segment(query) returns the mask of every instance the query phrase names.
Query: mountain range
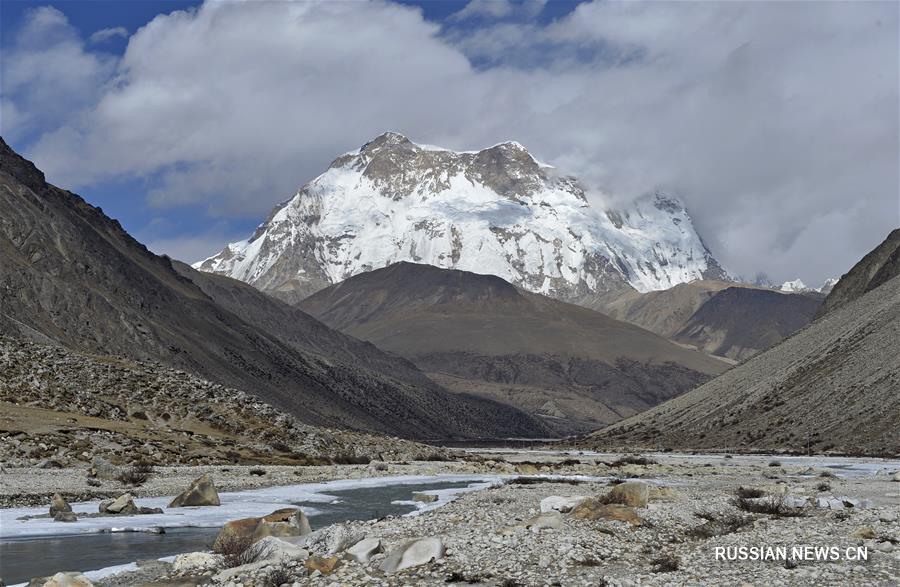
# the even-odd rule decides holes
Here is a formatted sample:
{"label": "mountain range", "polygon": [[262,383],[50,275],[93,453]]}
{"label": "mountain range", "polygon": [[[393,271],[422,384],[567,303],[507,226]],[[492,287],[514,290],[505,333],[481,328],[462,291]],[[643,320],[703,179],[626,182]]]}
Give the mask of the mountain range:
{"label": "mountain range", "polygon": [[405,360],[325,326],[308,315],[233,279],[198,272],[152,253],[126,233],[119,224],[76,195],[48,184],[40,171],[0,141],[0,334],[63,346],[76,351],[157,362],[254,395],[306,423],[420,438],[475,436],[540,436],[548,432],[543,423],[509,406],[446,391]]}
{"label": "mountain range", "polygon": [[594,207],[582,182],[536,160],[520,143],[506,142],[475,152],[460,152],[414,143],[401,134],[388,132],[335,160],[325,172],[299,189],[293,197],[278,206],[249,239],[227,245],[220,253],[194,265],[199,270],[231,276],[293,303],[321,289],[360,273],[405,261],[495,275],[525,290],[568,301],[589,294],[623,290],[654,291],[701,278],[720,279],[728,276],[701,240],[684,205],[674,196],[653,192],[620,209]]}

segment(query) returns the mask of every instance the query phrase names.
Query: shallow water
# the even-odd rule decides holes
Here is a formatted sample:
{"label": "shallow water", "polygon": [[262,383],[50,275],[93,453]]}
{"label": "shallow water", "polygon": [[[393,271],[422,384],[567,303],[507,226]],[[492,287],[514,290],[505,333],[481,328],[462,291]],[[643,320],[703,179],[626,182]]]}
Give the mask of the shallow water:
{"label": "shallow water", "polygon": [[[27,581],[32,577],[49,575],[61,571],[85,571],[128,563],[141,559],[155,559],[180,553],[208,549],[218,533],[218,528],[172,528],[162,535],[134,532],[69,535],[65,536],[24,538],[0,541],[0,576],[8,585]],[[298,501],[294,503],[310,513],[309,518],[314,530],[334,523],[352,520],[375,519],[390,515],[402,515],[417,509],[412,503],[391,503],[410,500],[413,492],[468,487],[470,481],[391,485],[326,491],[336,499],[331,503]]]}

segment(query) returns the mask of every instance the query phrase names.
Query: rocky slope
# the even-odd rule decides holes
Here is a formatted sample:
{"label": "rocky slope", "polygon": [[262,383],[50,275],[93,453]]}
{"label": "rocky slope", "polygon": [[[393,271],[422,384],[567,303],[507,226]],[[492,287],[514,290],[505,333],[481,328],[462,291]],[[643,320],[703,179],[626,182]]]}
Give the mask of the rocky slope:
{"label": "rocky slope", "polygon": [[773,346],[811,322],[821,303],[818,299],[806,295],[786,294],[764,289],[737,287],[730,287],[716,293],[701,306],[671,338],[677,342],[695,347],[713,355],[725,357],[740,361],[753,356]]}
{"label": "rocky slope", "polygon": [[378,458],[406,457],[425,448],[410,442],[306,425],[249,395],[155,363],[140,363],[123,358],[83,354],[0,336],[0,458],[6,466],[49,464],[67,466],[90,462],[99,456],[118,464],[141,462],[156,464],[262,463],[303,464],[356,455]]}
{"label": "rocky slope", "polygon": [[900,274],[900,228],[892,231],[884,241],[855,265],[847,274],[843,275],[826,298],[817,316],[821,316],[845,305]]}
{"label": "rocky slope", "polygon": [[200,270],[233,276],[294,303],[317,290],[363,272],[406,261],[496,275],[524,289],[567,300],[584,294],[625,289],[654,290],[701,278],[724,278],[725,274],[694,229],[686,209],[675,197],[652,193],[623,210],[594,210],[578,181],[536,161],[519,143],[507,142],[476,152],[457,152],[413,143],[397,133],[386,133],[335,160],[327,171],[300,189],[295,196],[280,205],[249,239],[227,245],[220,253],[195,265]]}
{"label": "rocky slope", "polygon": [[587,446],[606,446],[625,443],[672,448],[713,448],[733,450],[771,450],[820,451],[835,450],[854,453],[900,453],[900,393],[900,354],[896,353],[900,339],[900,277],[895,277],[853,301],[836,308],[786,340],[689,393],[598,432],[584,440]]}
{"label": "rocky slope", "polygon": [[345,427],[411,437],[542,435],[544,428],[518,410],[449,393],[417,372],[411,364],[321,325],[309,317],[232,280],[213,280],[186,267],[177,272],[168,258],[156,256],[132,238],[115,222],[74,194],[45,183],[43,174],[0,140],[0,333],[60,344],[76,350],[155,361],[193,373],[220,384],[246,391],[310,424]]}
{"label": "rocky slope", "polygon": [[716,280],[701,280],[678,285],[670,289],[643,293],[630,291],[582,297],[577,303],[595,309],[617,319],[635,324],[681,344],[687,345],[713,355],[734,360],[743,360],[769,348],[809,323],[821,303],[820,294],[790,294],[767,288]]}
{"label": "rocky slope", "polygon": [[676,345],[646,330],[611,319],[597,312],[518,289],[498,277],[411,263],[401,263],[358,275],[318,292],[301,302],[301,307],[330,326],[406,357],[446,387],[510,403],[542,417],[560,433],[584,431],[635,413],[683,392],[728,368],[722,362]]}

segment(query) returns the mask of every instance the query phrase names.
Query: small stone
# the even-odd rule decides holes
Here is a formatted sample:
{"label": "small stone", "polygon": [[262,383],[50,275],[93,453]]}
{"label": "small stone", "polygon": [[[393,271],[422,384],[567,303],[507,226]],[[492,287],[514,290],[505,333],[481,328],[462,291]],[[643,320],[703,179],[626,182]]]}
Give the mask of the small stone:
{"label": "small stone", "polygon": [[416,492],[412,494],[412,500],[418,502],[430,503],[437,502],[439,498],[437,495],[430,494],[424,493]]}

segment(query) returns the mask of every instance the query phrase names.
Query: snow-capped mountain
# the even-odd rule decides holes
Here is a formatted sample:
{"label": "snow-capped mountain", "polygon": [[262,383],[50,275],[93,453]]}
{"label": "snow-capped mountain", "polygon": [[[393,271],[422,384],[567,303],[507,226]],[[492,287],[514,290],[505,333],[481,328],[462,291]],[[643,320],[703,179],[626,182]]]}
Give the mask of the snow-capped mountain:
{"label": "snow-capped mountain", "polygon": [[579,181],[537,161],[520,143],[505,142],[477,152],[458,152],[414,143],[398,133],[385,133],[356,150],[337,158],[324,173],[301,188],[294,197],[279,205],[249,239],[227,245],[220,253],[194,265],[197,269],[228,275],[293,301],[348,277],[403,260],[499,276],[525,289],[564,299],[631,286],[640,291],[658,290],[701,278],[727,278],[726,273],[704,245],[681,201],[660,192],[639,198],[631,207],[618,210],[599,210],[591,206]]}
{"label": "snow-capped mountain", "polygon": [[813,288],[806,285],[800,278],[784,282],[778,289],[783,292],[796,293],[804,293],[815,292],[824,294],[828,294],[837,282],[839,280],[832,278],[826,279],[820,288]]}

